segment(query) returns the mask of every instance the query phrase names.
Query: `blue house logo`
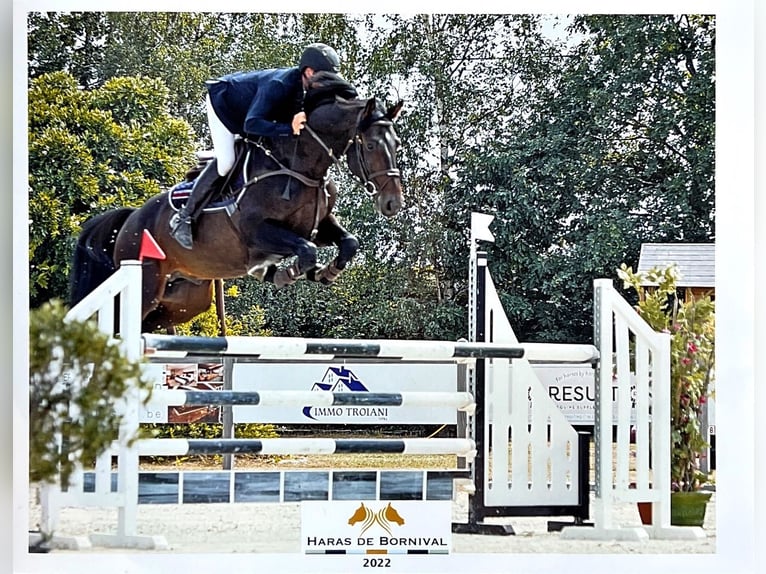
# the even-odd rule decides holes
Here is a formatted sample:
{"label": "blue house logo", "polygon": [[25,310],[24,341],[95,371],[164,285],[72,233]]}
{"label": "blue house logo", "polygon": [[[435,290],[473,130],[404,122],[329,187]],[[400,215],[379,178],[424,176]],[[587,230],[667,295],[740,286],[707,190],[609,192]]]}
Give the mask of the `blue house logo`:
{"label": "blue house logo", "polygon": [[320,382],[315,382],[311,390],[317,390],[337,392],[368,392],[362,381],[350,370],[342,366],[340,367],[329,367]]}
{"label": "blue house logo", "polygon": [[[310,390],[338,392],[369,392],[363,382],[350,370],[343,366],[329,367],[320,382],[315,382]],[[326,416],[337,416],[342,414],[342,407],[315,407],[307,406],[303,408],[303,415],[313,420],[319,420],[313,415],[316,414]]]}

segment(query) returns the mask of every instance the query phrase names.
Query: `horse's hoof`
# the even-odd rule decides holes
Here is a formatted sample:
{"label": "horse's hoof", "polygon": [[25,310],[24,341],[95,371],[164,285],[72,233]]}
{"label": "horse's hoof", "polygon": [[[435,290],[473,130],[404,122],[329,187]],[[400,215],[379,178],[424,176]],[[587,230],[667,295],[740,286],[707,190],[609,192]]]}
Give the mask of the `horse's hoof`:
{"label": "horse's hoof", "polygon": [[334,283],[338,277],[342,272],[342,270],[337,268],[332,262],[315,272],[315,280],[325,285],[330,285]]}
{"label": "horse's hoof", "polygon": [[278,269],[275,273],[273,277],[273,282],[277,288],[282,288],[294,284],[297,280],[297,278],[293,278],[287,269]]}

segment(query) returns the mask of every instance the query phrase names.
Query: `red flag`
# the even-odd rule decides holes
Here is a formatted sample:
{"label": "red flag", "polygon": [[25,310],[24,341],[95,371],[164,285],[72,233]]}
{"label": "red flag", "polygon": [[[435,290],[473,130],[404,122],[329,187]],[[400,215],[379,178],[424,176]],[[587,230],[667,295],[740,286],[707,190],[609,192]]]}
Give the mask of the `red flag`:
{"label": "red flag", "polygon": [[139,256],[139,260],[143,260],[144,257],[163,260],[167,257],[148,230],[144,229],[142,237]]}

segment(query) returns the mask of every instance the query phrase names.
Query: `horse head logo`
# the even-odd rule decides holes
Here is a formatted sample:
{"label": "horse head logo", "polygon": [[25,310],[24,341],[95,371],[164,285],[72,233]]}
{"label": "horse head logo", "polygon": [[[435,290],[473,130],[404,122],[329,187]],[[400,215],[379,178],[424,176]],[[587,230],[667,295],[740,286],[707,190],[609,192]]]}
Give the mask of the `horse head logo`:
{"label": "horse head logo", "polygon": [[401,527],[405,522],[396,509],[389,502],[384,511],[384,516],[387,521],[394,522]]}
{"label": "horse head logo", "polygon": [[395,508],[390,502],[384,507],[376,512],[361,503],[348,520],[348,524],[352,526],[362,521],[362,528],[360,532],[360,536],[363,534],[376,523],[380,526],[390,535],[392,534],[392,522],[400,526],[406,522]]}
{"label": "horse head logo", "polygon": [[367,519],[371,512],[362,502],[359,508],[357,508],[353,515],[349,518],[348,523],[349,525],[353,525],[359,522]]}

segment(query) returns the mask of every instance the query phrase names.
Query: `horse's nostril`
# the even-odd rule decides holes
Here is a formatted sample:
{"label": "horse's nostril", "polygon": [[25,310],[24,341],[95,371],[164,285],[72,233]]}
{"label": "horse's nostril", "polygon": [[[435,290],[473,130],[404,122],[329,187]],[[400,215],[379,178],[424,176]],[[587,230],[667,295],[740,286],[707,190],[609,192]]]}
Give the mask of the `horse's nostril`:
{"label": "horse's nostril", "polygon": [[392,216],[397,214],[401,208],[402,204],[400,200],[396,198],[394,198],[385,203],[385,210],[384,214],[388,216]]}

